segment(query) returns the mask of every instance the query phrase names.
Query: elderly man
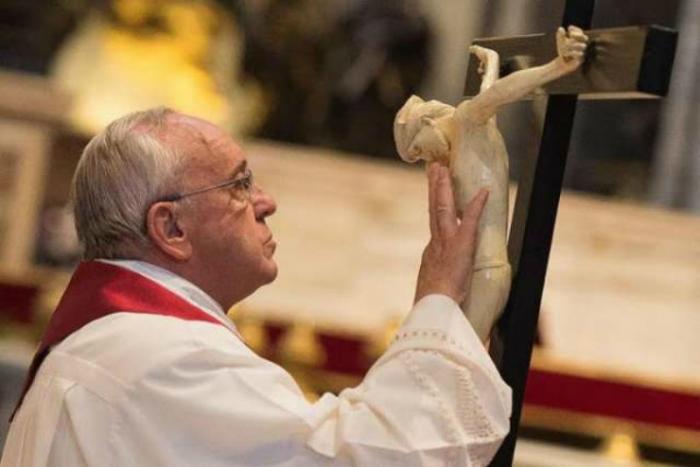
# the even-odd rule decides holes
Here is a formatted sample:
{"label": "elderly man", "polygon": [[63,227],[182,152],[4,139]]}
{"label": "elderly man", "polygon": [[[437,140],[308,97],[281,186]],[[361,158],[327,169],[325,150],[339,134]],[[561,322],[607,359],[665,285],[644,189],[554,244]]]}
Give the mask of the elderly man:
{"label": "elderly man", "polygon": [[423,255],[414,304],[395,341],[358,386],[309,404],[289,374],[249,350],[223,311],[276,278],[275,242],[265,220],[276,211],[275,201],[254,183],[243,152],[228,135],[207,122],[162,108],[129,115],[112,123],[87,145],[76,170],[73,187],[77,231],[85,254],[51,320],[32,365],[26,391],[13,420],[1,463],[2,467],[108,465],[171,466],[273,465],[278,466],[350,465],[482,465],[488,463],[509,428],[510,394],[459,307],[467,296],[475,246],[476,226],[488,193],[481,191],[458,218],[447,169],[434,163],[428,171],[431,239]]}

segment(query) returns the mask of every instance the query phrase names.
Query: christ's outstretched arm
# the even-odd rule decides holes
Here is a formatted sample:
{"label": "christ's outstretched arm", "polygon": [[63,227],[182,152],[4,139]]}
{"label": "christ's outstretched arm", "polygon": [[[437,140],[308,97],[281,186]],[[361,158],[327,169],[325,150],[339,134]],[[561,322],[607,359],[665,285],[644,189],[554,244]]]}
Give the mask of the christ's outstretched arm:
{"label": "christ's outstretched arm", "polygon": [[476,46],[471,46],[470,51],[475,54],[480,61],[480,70],[484,71],[479,94],[472,99],[461,103],[457,108],[457,116],[464,116],[477,123],[484,123],[495,114],[500,106],[519,100],[536,89],[571,72],[575,71],[583,62],[588,38],[579,27],[569,26],[567,30],[559,28],[556,35],[558,57],[543,65],[518,71],[503,78],[498,79],[498,54],[491,50]]}

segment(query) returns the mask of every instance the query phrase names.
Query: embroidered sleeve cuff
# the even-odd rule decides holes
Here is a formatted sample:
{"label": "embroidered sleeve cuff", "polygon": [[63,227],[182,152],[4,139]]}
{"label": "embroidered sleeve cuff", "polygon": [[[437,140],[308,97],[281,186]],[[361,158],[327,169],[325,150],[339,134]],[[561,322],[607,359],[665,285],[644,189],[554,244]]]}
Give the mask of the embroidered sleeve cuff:
{"label": "embroidered sleeve cuff", "polygon": [[449,338],[459,343],[463,347],[484,349],[483,345],[457,303],[452,299],[445,295],[432,294],[424,297],[415,304],[413,309],[404,322],[399,332],[403,331],[426,330],[439,330],[445,332]]}
{"label": "embroidered sleeve cuff", "polygon": [[390,348],[388,354],[411,348],[420,349],[442,349],[449,348],[469,356],[472,360],[489,373],[496,377],[498,372],[485,347],[455,301],[448,296],[437,294],[431,294],[418,301],[398,331],[394,342]]}

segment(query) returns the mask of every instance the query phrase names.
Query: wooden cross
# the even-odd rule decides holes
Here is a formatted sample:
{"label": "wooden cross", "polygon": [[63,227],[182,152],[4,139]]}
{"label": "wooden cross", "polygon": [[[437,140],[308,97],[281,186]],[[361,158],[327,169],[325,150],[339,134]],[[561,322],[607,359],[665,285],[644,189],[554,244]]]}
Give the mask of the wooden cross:
{"label": "wooden cross", "polygon": [[[578,96],[591,99],[630,98],[652,98],[665,95],[668,89],[678,32],[657,26],[629,27],[584,31],[590,37],[585,65],[574,73],[549,84],[540,91],[549,95],[540,148],[538,156],[523,162],[509,237],[508,254],[514,276],[508,301],[491,341],[491,353],[504,379],[513,389],[513,407],[510,432],[491,464],[498,466],[511,465],[516,441],[550,249]],[[497,51],[505,68],[502,72],[516,71],[512,64],[525,62],[529,66],[541,65],[556,55],[554,34],[538,34],[518,37],[479,39],[473,43]],[[562,26],[575,25],[585,29],[590,29],[595,0],[566,0]],[[480,81],[477,58],[471,56],[465,94],[470,97],[478,93]]]}

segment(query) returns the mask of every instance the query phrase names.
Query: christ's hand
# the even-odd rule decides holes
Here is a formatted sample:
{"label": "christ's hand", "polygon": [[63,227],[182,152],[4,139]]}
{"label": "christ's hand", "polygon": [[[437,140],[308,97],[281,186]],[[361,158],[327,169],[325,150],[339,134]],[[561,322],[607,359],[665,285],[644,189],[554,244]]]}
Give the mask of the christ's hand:
{"label": "christ's hand", "polygon": [[588,38],[581,29],[575,26],[568,26],[566,31],[562,26],[557,30],[556,37],[558,57],[558,63],[566,73],[574,72],[584,62],[586,49],[588,44]]}

